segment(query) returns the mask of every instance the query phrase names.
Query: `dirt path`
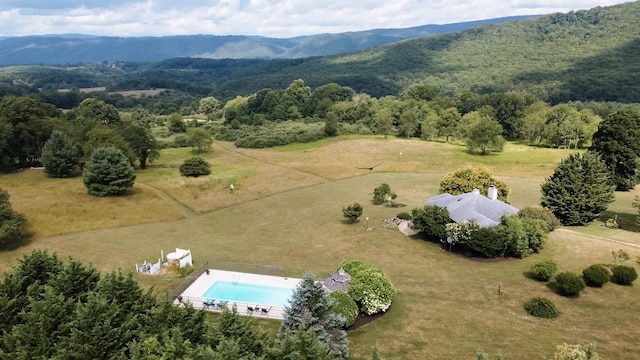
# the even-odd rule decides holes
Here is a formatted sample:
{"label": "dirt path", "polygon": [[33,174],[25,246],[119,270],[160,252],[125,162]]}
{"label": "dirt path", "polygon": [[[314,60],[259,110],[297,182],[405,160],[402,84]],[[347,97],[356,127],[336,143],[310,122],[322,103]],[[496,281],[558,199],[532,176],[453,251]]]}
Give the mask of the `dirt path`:
{"label": "dirt path", "polygon": [[640,244],[633,243],[617,240],[604,237],[596,235],[588,234],[582,232],[578,232],[570,229],[564,228],[560,228],[554,231],[569,233],[596,240],[605,241],[609,242],[637,248],[640,248]]}
{"label": "dirt path", "polygon": [[175,199],[161,190],[154,187],[150,185],[139,182],[136,182],[136,185],[144,187],[153,191],[160,197],[168,203],[172,205],[183,214],[184,217],[187,218],[192,217],[198,215],[195,211]]}

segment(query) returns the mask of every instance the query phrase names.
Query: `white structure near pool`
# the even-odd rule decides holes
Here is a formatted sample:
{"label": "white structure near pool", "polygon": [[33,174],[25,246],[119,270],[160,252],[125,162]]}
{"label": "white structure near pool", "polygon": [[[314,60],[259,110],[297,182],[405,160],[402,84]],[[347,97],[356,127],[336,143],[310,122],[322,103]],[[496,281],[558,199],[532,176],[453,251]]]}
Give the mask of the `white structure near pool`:
{"label": "white structure near pool", "polygon": [[303,279],[217,270],[209,270],[198,277],[178,298],[177,302],[190,303],[194,307],[215,311],[219,311],[222,306],[232,307],[235,303],[238,313],[255,316],[282,320],[285,306],[289,305],[289,300],[293,297],[294,290]]}

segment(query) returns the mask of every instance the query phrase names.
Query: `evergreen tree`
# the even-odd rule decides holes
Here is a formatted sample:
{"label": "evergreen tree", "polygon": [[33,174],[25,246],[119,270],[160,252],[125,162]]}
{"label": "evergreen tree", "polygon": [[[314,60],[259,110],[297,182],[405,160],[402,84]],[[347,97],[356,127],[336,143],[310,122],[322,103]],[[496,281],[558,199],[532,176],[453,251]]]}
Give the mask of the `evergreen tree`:
{"label": "evergreen tree", "polygon": [[543,196],[541,205],[553,212],[563,225],[584,225],[592,221],[600,215],[614,199],[615,186],[611,182],[608,170],[597,154],[588,152],[583,155],[578,153],[570,155],[557,166],[553,175],[544,181],[541,186]]}
{"label": "evergreen tree", "polygon": [[45,172],[52,177],[64,178],[73,176],[77,174],[79,167],[80,154],[78,149],[66,134],[58,130],[54,130],[50,138],[44,145],[41,157]]}
{"label": "evergreen tree", "polygon": [[13,210],[9,198],[9,194],[4,190],[0,188],[0,248],[1,248],[19,240],[23,236],[26,219],[23,215]]}
{"label": "evergreen tree", "polygon": [[134,168],[120,150],[114,147],[97,148],[92,154],[90,160],[85,166],[83,173],[83,182],[89,193],[96,196],[115,196],[124,194],[127,190],[133,186],[136,177]]}
{"label": "evergreen tree", "polygon": [[271,355],[272,360],[325,360],[344,359],[347,357],[337,357],[332,352],[330,346],[319,339],[312,327],[303,327],[296,331],[286,330],[281,337],[279,347],[274,349]]}
{"label": "evergreen tree", "polygon": [[348,341],[346,337],[346,332],[342,329],[344,320],[333,311],[331,301],[321,283],[316,281],[315,275],[306,273],[297,288],[289,305],[285,309],[283,318],[278,336],[281,346],[286,343],[287,339],[292,336],[307,336],[295,333],[313,330],[320,342],[327,345],[336,359],[347,359],[349,354]]}
{"label": "evergreen tree", "polygon": [[640,165],[638,158],[640,155],[640,112],[632,109],[625,109],[613,113],[602,122],[593,136],[592,145],[589,150],[597,152],[601,157],[612,175],[612,179],[615,185],[617,190],[624,191],[632,189],[638,182],[637,170]]}

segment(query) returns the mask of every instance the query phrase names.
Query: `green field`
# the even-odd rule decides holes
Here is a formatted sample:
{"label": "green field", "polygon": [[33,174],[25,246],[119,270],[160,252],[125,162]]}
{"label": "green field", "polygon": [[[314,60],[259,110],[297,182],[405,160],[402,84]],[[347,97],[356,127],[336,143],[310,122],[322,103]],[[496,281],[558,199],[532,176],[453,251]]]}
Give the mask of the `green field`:
{"label": "green field", "polygon": [[[190,155],[189,149],[164,150],[161,158],[148,169],[140,171],[132,194],[121,198],[97,199],[87,194],[80,179],[49,179],[38,169],[0,176],[0,186],[10,193],[13,207],[27,216],[33,238],[15,250],[0,253],[0,272],[6,271],[17,258],[35,248],[45,248],[63,257],[71,256],[105,271],[117,268],[134,270],[135,263],[155,260],[162,249],[166,253],[176,247],[191,248],[196,264],[208,259],[284,267],[287,276],[300,276],[307,270],[323,277],[345,260],[356,259],[375,265],[389,275],[399,293],[387,315],[349,334],[352,358],[369,359],[372,347],[377,345],[383,356],[398,356],[404,359],[474,359],[477,351],[504,355],[505,359],[541,359],[552,354],[560,343],[594,343],[599,354],[605,359],[634,359],[640,351],[639,287],[608,284],[600,289],[587,288],[578,298],[567,298],[554,294],[545,284],[528,279],[524,274],[532,263],[553,258],[562,270],[578,272],[594,263],[612,263],[611,251],[623,249],[632,256],[628,264],[636,266],[640,251],[640,239],[631,202],[638,191],[616,194],[616,201],[607,213],[588,227],[563,228],[551,234],[550,242],[543,252],[525,259],[483,262],[452,255],[436,244],[378,226],[385,219],[423,205],[425,200],[437,193],[440,178],[462,165],[484,165],[512,188],[511,201],[515,207],[537,206],[540,199],[540,182],[552,173],[556,164],[571,151],[535,148],[511,144],[501,153],[484,157],[467,155],[464,147],[440,143],[371,137],[341,137],[310,144],[256,150],[235,148],[232,143],[218,142],[206,156],[212,165],[212,176],[190,180],[180,177],[177,166]],[[546,296],[554,302],[563,314],[554,320],[533,318],[523,310],[525,300],[535,296]],[[387,182],[407,207],[400,209],[371,205],[373,188]],[[374,230],[365,232],[364,220],[355,224],[343,223],[341,208],[354,202],[361,202]],[[161,292],[172,289],[180,280],[139,276],[140,283]],[[606,229],[601,222],[617,214],[621,229]],[[381,163],[374,171],[356,169]],[[232,194],[227,188],[231,182],[237,186]],[[278,324],[259,324],[274,329]]]}

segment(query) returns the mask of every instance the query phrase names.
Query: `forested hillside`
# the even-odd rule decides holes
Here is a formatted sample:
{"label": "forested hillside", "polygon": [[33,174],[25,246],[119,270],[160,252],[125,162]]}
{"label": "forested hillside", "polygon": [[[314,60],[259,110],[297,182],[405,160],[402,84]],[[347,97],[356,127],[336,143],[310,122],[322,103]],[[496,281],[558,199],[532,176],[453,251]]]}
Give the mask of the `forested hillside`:
{"label": "forested hillside", "polygon": [[640,102],[640,27],[637,22],[640,17],[640,1],[620,5],[546,16],[469,29],[461,32],[413,39],[342,55],[283,60],[221,60],[186,58],[173,59],[155,63],[102,63],[63,68],[34,67],[0,69],[0,95],[17,86],[23,86],[25,91],[38,91],[43,88],[107,86],[111,90],[125,90],[147,88],[167,88],[195,96],[213,96],[225,100],[241,95],[248,95],[265,88],[283,88],[296,79],[302,79],[308,85],[314,87],[333,82],[376,97],[398,94],[412,84],[427,82],[438,86],[443,94],[456,95],[469,91],[482,94],[494,92],[517,91],[554,104],[574,100]]}
{"label": "forested hillside", "polygon": [[114,62],[130,61],[137,62],[159,61],[177,57],[195,57],[216,59],[291,58],[298,58],[336,54],[364,49],[401,40],[428,35],[456,32],[486,24],[492,24],[528,18],[532,16],[514,16],[439,25],[427,25],[398,29],[380,29],[332,34],[320,34],[287,38],[272,38],[260,36],[238,35],[233,36],[195,35],[152,37],[125,37],[70,35],[31,36],[0,38],[0,65],[50,64],[54,65],[109,61]]}
{"label": "forested hillside", "polygon": [[[640,1],[616,6],[552,15],[495,25],[484,26],[457,33],[424,37],[343,55],[313,58],[289,63],[269,62],[253,67],[253,71],[242,71],[215,82],[220,95],[250,93],[261,88],[284,86],[299,77],[312,86],[332,82],[336,82],[375,96],[394,94],[413,83],[427,80],[436,84],[447,93],[470,91],[485,93],[496,91],[523,91],[554,103],[571,100],[587,100],[633,102],[640,102],[640,65],[637,61],[640,56],[640,28],[637,21],[640,17]],[[161,64],[163,72],[175,74],[177,69],[189,69],[191,65],[176,68],[173,62]],[[158,69],[145,74],[157,74]]]}

